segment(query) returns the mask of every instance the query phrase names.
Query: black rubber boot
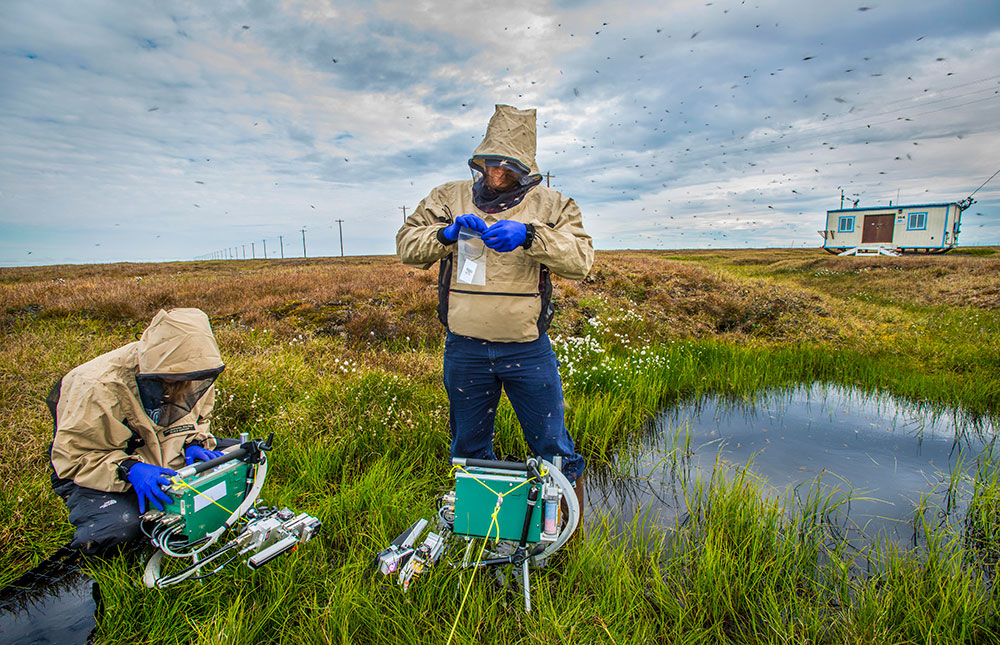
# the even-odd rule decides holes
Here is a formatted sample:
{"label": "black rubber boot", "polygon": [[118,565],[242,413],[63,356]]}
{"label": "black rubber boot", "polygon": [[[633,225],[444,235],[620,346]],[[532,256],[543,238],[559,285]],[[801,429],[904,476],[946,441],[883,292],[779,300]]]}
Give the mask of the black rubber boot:
{"label": "black rubber boot", "polygon": [[574,483],[574,489],[579,507],[579,521],[577,529],[578,532],[583,530],[584,526],[585,508],[585,490],[584,492],[586,474],[582,473]]}

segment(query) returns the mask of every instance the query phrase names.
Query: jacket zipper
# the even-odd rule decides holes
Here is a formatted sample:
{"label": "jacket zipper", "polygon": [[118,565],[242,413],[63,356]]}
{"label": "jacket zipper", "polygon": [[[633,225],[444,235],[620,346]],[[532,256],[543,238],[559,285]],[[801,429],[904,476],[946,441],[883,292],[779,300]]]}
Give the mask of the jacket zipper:
{"label": "jacket zipper", "polygon": [[451,288],[450,292],[469,294],[501,296],[526,297],[539,297],[540,294],[536,293],[511,293],[503,292],[481,291],[466,290]]}

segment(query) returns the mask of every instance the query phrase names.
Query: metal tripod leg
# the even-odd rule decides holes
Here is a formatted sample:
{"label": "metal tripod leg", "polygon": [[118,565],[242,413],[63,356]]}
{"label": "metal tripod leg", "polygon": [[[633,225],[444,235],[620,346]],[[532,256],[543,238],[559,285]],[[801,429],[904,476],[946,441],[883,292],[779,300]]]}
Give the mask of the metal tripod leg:
{"label": "metal tripod leg", "polygon": [[525,604],[525,612],[530,613],[531,606],[530,587],[528,564],[526,559],[522,564],[522,582]]}
{"label": "metal tripod leg", "polygon": [[464,575],[463,570],[468,567],[469,563],[471,562],[472,554],[473,540],[466,540],[466,548],[462,558],[461,565],[456,591],[456,597],[461,595],[461,591],[463,582],[463,577]]}
{"label": "metal tripod leg", "polygon": [[473,540],[467,540],[466,547],[463,557],[462,562],[462,568],[466,568],[468,564],[471,560],[471,553],[473,544]]}

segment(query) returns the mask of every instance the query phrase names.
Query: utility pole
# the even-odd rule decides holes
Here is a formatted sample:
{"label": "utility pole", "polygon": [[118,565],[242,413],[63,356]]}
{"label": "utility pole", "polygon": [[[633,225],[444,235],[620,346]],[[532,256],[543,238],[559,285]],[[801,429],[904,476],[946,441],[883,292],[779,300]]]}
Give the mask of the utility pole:
{"label": "utility pole", "polygon": [[344,257],[343,243],[342,224],[344,220],[342,219],[335,219],[336,223],[337,221],[340,234],[340,243],[341,257]]}
{"label": "utility pole", "polygon": [[279,236],[280,255],[282,259],[284,258],[283,251],[283,237],[284,236],[280,235]]}
{"label": "utility pole", "polygon": [[263,241],[262,239],[263,249],[263,254],[265,260],[267,258],[266,247],[266,239],[264,239]]}
{"label": "utility pole", "polygon": [[546,179],[546,186],[550,188],[550,179],[555,176],[550,174],[548,171],[543,175]]}
{"label": "utility pole", "polygon": [[307,257],[306,250],[306,240],[305,235],[306,229],[304,226],[301,230],[302,235],[303,251],[303,257],[305,258]]}
{"label": "utility pole", "polygon": [[400,207],[403,212],[403,217],[405,223],[406,220],[406,213],[407,205],[406,207],[405,205]]}

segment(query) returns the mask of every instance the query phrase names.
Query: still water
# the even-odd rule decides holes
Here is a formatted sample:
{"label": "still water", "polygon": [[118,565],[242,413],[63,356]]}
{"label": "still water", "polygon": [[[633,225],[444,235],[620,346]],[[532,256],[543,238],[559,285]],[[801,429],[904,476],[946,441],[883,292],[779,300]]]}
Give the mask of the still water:
{"label": "still water", "polygon": [[62,576],[35,576],[28,591],[0,604],[0,644],[9,645],[82,645],[92,642],[96,631],[96,616],[99,610],[99,591],[93,579],[81,571],[77,570]]}
{"label": "still water", "polygon": [[[765,395],[747,404],[707,398],[662,412],[648,435],[637,445],[623,451],[609,468],[590,468],[587,507],[614,517],[620,527],[639,514],[663,528],[675,525],[684,508],[682,479],[707,481],[715,467],[723,468],[731,479],[733,468],[745,467],[760,478],[765,489],[794,503],[818,485],[822,494],[843,502],[836,521],[844,535],[855,542],[887,538],[898,543],[913,542],[915,509],[923,503],[936,521],[960,521],[967,503],[977,460],[992,444],[997,428],[993,422],[967,419],[959,412],[936,414],[887,397],[875,398],[850,390],[824,386],[814,386]],[[954,494],[946,498],[950,482]]]}

